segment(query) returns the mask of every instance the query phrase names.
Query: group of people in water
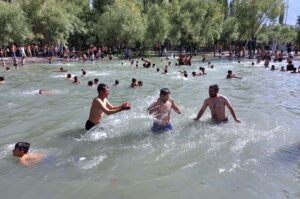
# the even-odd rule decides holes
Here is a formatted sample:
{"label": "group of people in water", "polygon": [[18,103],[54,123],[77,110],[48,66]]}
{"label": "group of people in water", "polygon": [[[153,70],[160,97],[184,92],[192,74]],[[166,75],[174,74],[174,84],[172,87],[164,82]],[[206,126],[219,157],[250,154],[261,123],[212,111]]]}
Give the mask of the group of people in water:
{"label": "group of people in water", "polygon": [[[172,108],[177,114],[181,114],[181,110],[174,100],[170,97],[171,91],[167,88],[163,88],[160,90],[160,94],[157,100],[151,104],[147,110],[148,113],[154,115],[154,122],[151,130],[156,133],[161,133],[167,131],[174,129],[173,128],[170,121],[171,112]],[[93,100],[90,110],[89,118],[86,122],[85,127],[86,130],[89,130],[100,123],[102,118],[103,118],[104,114],[109,115],[123,111],[132,109],[130,103],[126,102],[123,103],[118,106],[113,106],[107,99],[109,92],[109,87],[105,84],[99,84],[97,88],[98,95]],[[219,86],[217,84],[209,86],[209,98],[206,99],[195,120],[199,120],[201,118],[207,107],[209,107],[211,112],[211,117],[214,122],[219,123],[226,122],[229,120],[225,114],[225,107],[227,107],[231,113],[233,117],[236,122],[241,122],[237,118],[234,110],[231,104],[228,99],[224,96],[219,94]]]}
{"label": "group of people in water", "polygon": [[[181,114],[182,112],[180,108],[176,103],[174,99],[170,96],[171,92],[168,88],[162,88],[160,91],[159,97],[148,107],[147,112],[154,115],[154,121],[151,130],[154,133],[160,133],[167,132],[173,130],[173,127],[171,123],[171,110],[175,111],[177,114]],[[89,130],[96,126],[100,124],[104,114],[109,115],[131,109],[131,104],[127,102],[122,103],[118,106],[115,106],[110,103],[107,98],[109,94],[109,88],[106,84],[100,83],[97,88],[98,96],[93,99],[90,111],[89,117],[85,124],[85,129]],[[235,121],[239,123],[240,121],[237,117],[233,108],[231,104],[228,99],[224,96],[219,94],[219,88],[217,84],[209,86],[209,96],[204,102],[199,112],[194,120],[197,121],[201,118],[208,106],[211,112],[211,117],[214,122],[218,123],[227,122],[228,118],[225,113],[225,108],[227,107],[232,115]],[[39,152],[29,152],[30,143],[26,142],[17,142],[13,150],[13,156],[18,157],[21,164],[25,166],[32,166],[37,163],[41,161],[45,158],[46,154]]]}
{"label": "group of people in water", "polygon": [[[100,79],[96,78],[88,82],[88,86],[97,86],[97,96],[92,100],[89,116],[85,124],[85,129],[89,130],[98,125],[101,125],[104,115],[109,115],[124,111],[129,111],[132,107],[129,102],[124,102],[117,106],[112,105],[108,100],[109,92],[109,86],[103,83],[98,84]],[[157,99],[145,110],[151,115],[153,115],[154,120],[150,130],[156,134],[172,131],[174,127],[172,126],[171,119],[171,114],[172,110],[178,114],[182,114],[182,111],[180,107],[171,96],[171,91],[167,88],[162,88]],[[200,120],[208,107],[210,110],[211,118],[216,124],[229,122],[225,112],[226,107],[227,107],[235,122],[239,123],[241,122],[237,116],[233,107],[228,98],[220,94],[219,93],[219,87],[217,84],[209,85],[208,91],[209,97],[205,99],[202,106],[194,119],[196,121]],[[38,152],[29,152],[30,143],[24,142],[19,142],[14,145],[13,156],[19,157],[20,163],[25,166],[30,166],[35,164],[45,158],[45,154]],[[133,78],[130,87],[134,88],[143,86],[143,81]],[[199,72],[193,71],[192,74],[193,77],[206,75],[205,67],[200,67]],[[150,60],[142,58],[144,68],[155,67],[155,64],[152,64]],[[72,80],[74,84],[79,84],[80,82],[77,75],[72,78],[72,74],[67,74],[66,79]],[[240,79],[241,77],[237,76],[229,69],[226,78],[231,79],[235,78]],[[167,74],[170,66],[172,62],[168,62],[162,74]],[[54,72],[62,72],[64,73],[68,71],[62,67]],[[291,69],[292,59],[288,59],[288,64],[287,69]],[[179,71],[185,78],[189,76],[186,71]],[[82,69],[82,77],[86,76],[87,72],[86,70]],[[44,89],[39,90],[39,94],[43,94],[47,93]],[[208,68],[215,68],[209,61]],[[0,83],[4,83],[4,77],[0,77]],[[116,80],[114,86],[119,85],[119,80]],[[135,60],[131,60],[130,63],[133,64]],[[275,68],[272,64],[271,71]],[[292,67],[294,72],[296,67]],[[298,71],[300,74],[300,65]],[[279,71],[285,71],[284,68]],[[157,68],[157,72],[159,72],[159,68]],[[138,68],[138,61],[136,61],[137,65]]]}

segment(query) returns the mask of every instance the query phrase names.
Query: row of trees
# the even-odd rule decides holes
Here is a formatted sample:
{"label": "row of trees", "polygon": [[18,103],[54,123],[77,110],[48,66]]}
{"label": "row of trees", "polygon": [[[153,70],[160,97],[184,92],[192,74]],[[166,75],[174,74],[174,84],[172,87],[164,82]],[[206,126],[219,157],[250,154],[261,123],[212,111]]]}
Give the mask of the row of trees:
{"label": "row of trees", "polygon": [[82,49],[91,44],[121,48],[128,47],[143,49],[153,48],[158,44],[166,43],[173,46],[190,46],[197,47],[211,45],[218,43],[228,44],[233,41],[244,40],[255,37],[258,41],[268,43],[274,41],[280,43],[300,41],[300,29],[297,36],[297,28],[282,25],[285,7],[284,0],[232,0],[228,3],[228,0],[94,0],[92,9],[89,0],[16,0],[12,2],[0,1],[0,45],[34,43],[51,45],[62,43],[68,46],[75,46]]}

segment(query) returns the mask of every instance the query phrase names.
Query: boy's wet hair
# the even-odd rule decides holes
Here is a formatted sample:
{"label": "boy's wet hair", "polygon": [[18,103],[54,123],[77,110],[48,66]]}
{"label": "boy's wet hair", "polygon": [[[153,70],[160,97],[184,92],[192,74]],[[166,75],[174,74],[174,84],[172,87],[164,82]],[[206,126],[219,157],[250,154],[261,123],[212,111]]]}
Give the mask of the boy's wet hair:
{"label": "boy's wet hair", "polygon": [[0,81],[4,81],[6,79],[4,77],[0,76]]}
{"label": "boy's wet hair", "polygon": [[161,96],[162,95],[166,95],[171,93],[169,89],[167,88],[162,88],[160,91]]}
{"label": "boy's wet hair", "polygon": [[71,78],[71,74],[67,74],[67,78]]}
{"label": "boy's wet hair", "polygon": [[18,149],[26,153],[27,153],[30,147],[30,143],[26,142],[19,142],[15,144],[15,149]]}
{"label": "boy's wet hair", "polygon": [[213,84],[208,87],[211,88],[215,90],[215,91],[219,91],[219,86],[217,84]]}

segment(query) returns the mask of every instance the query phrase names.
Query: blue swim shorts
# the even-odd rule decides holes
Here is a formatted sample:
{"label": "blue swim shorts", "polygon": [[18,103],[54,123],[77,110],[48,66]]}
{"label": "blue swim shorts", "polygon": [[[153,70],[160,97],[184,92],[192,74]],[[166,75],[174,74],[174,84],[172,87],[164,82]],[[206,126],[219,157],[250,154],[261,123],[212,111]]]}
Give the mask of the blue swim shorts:
{"label": "blue swim shorts", "polygon": [[153,123],[153,125],[151,129],[152,132],[155,133],[165,132],[173,130],[173,128],[171,124],[170,123],[166,125],[161,125],[157,123]]}

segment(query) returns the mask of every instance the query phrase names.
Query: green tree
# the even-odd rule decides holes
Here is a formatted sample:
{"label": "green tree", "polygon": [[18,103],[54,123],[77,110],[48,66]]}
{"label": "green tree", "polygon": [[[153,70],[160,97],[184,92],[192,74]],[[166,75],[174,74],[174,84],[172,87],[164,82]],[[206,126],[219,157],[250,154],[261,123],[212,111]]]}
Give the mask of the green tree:
{"label": "green tree", "polygon": [[179,45],[180,43],[181,32],[179,31],[180,27],[180,23],[179,19],[180,11],[181,6],[179,0],[173,0],[172,3],[167,4],[166,7],[168,14],[169,19],[168,20],[170,24],[170,28],[168,37],[168,41],[173,45]]}
{"label": "green tree", "polygon": [[258,36],[258,40],[261,42],[268,43],[275,42],[279,44],[284,44],[288,42],[295,42],[296,40],[297,33],[295,29],[295,28],[283,25],[278,25],[274,26],[267,26],[263,27],[259,35]]}
{"label": "green tree", "polygon": [[166,10],[165,8],[156,4],[152,4],[152,5],[149,9],[147,15],[147,24],[145,40],[147,46],[153,47],[156,43],[163,43],[167,38],[169,34],[170,30],[170,24]]}
{"label": "green tree", "polygon": [[231,43],[233,41],[235,41],[239,39],[238,24],[236,18],[231,16],[224,20],[223,24],[222,25],[222,30],[220,38],[220,42],[227,45]]}
{"label": "green tree", "polygon": [[0,45],[7,45],[12,42],[19,44],[30,38],[30,31],[28,27],[27,19],[25,14],[22,10],[18,4],[12,4],[0,1],[0,22],[1,26],[0,33]]}
{"label": "green tree", "polygon": [[180,37],[181,44],[185,45],[194,46],[200,46],[212,43],[217,39],[219,39],[221,31],[221,24],[224,17],[224,13],[222,12],[221,5],[214,1],[209,1],[187,0],[182,3],[178,19],[178,29],[181,33],[181,39]]}
{"label": "green tree", "polygon": [[116,1],[114,0],[93,0],[93,6],[94,10],[99,16],[104,13],[107,6],[111,5]]}
{"label": "green tree", "polygon": [[140,43],[144,40],[145,30],[145,23],[144,19],[141,14],[141,9],[139,5],[135,1],[121,0],[116,0],[112,5],[108,6],[106,10],[101,17],[95,27],[96,32],[99,40],[101,44],[111,46],[118,46],[122,47],[126,46],[130,47],[134,47],[136,43]]}
{"label": "green tree", "polygon": [[300,45],[300,28],[298,28],[297,33],[296,41],[299,47]]}
{"label": "green tree", "polygon": [[235,2],[236,17],[239,23],[238,30],[242,39],[246,39],[252,37],[256,37],[259,33],[264,25],[274,22],[278,18],[281,13],[282,7],[284,4],[284,0],[240,0]]}
{"label": "green tree", "polygon": [[84,32],[84,26],[81,22],[81,20],[75,15],[79,13],[79,8],[75,6],[74,2],[68,3],[64,1],[48,0],[24,0],[20,2],[20,3],[28,17],[31,28],[34,35],[34,40],[42,43],[51,44],[49,45],[60,43],[66,44],[70,34],[74,33],[75,31],[80,32]]}
{"label": "green tree", "polygon": [[279,18],[279,24],[283,25],[284,21],[285,12],[285,8],[284,5],[282,5]]}

